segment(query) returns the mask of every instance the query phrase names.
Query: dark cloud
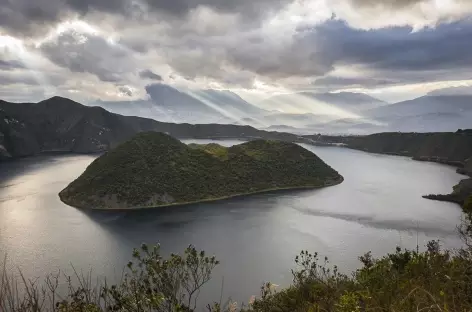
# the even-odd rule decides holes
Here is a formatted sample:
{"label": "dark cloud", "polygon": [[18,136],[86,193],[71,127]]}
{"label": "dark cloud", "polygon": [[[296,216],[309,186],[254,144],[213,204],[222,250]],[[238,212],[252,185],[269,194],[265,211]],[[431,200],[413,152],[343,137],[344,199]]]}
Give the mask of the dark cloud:
{"label": "dark cloud", "polygon": [[320,62],[315,58],[316,49],[311,41],[306,38],[298,38],[291,44],[285,46],[273,47],[269,45],[265,46],[264,43],[251,45],[237,49],[232,49],[228,51],[229,60],[238,67],[242,69],[249,70],[262,76],[271,77],[276,79],[296,76],[301,77],[320,76],[332,70],[332,64],[329,62]]}
{"label": "dark cloud", "polygon": [[175,15],[185,15],[190,11],[200,7],[208,7],[217,12],[226,13],[241,14],[244,16],[251,17],[263,15],[277,10],[294,1],[292,0],[242,0],[232,1],[210,0],[176,0],[172,1],[166,0],[147,0],[147,4],[154,9],[161,11],[161,10]]}
{"label": "dark cloud", "polygon": [[[90,73],[105,82],[113,82],[122,94],[129,95],[132,90],[119,86],[130,85],[137,89],[145,83],[162,81],[162,76],[149,70],[138,71],[151,65],[156,68],[170,68],[169,72],[174,72],[175,80],[186,79],[188,84],[219,83],[225,86],[252,88],[258,81],[271,85],[304,85],[333,89],[347,87],[373,87],[451,79],[469,79],[472,62],[472,22],[467,20],[446,24],[446,18],[433,28],[392,27],[366,30],[352,28],[352,23],[339,20],[334,16],[326,22],[312,26],[302,21],[303,28],[293,30],[294,21],[283,25],[261,24],[264,18],[296,0],[57,0],[0,0],[0,33],[25,35],[44,34],[45,29],[59,21],[73,17],[91,24],[102,34],[113,32],[116,42],[99,35],[69,30],[52,39],[48,39],[37,48],[45,57],[58,66],[76,73]],[[433,3],[433,0],[339,0],[343,6],[356,8],[355,14],[373,8],[372,12],[390,12],[407,9],[418,3]],[[0,57],[0,70],[14,72],[23,67],[19,62]],[[299,13],[296,4],[288,14]],[[403,23],[403,15],[398,17],[398,23]],[[24,44],[29,49],[35,49],[33,45]],[[210,12],[198,8],[210,8]],[[470,0],[455,0],[464,3]],[[343,70],[348,73],[342,77]],[[119,24],[121,28],[113,28]]]}
{"label": "dark cloud", "polygon": [[44,27],[48,27],[51,24],[65,17],[66,13],[62,9],[64,6],[60,0],[40,0],[36,1],[24,0],[0,0],[0,29],[5,29],[8,33],[16,35],[19,34],[32,34],[39,30],[44,31]]}
{"label": "dark cloud", "polygon": [[0,29],[4,29],[10,34],[31,36],[43,34],[45,30],[60,21],[72,16],[84,16],[88,14],[97,12],[102,13],[115,14],[129,18],[136,19],[147,17],[155,17],[156,22],[165,19],[185,18],[189,12],[202,7],[206,7],[218,13],[238,14],[248,20],[264,17],[279,10],[295,0],[244,0],[232,1],[210,0],[176,0],[172,1],[166,0],[79,0],[0,0]]}
{"label": "dark cloud", "polygon": [[133,96],[133,92],[131,88],[127,86],[123,86],[119,87],[119,92],[123,95],[129,96],[129,97]]}
{"label": "dark cloud", "polygon": [[139,75],[141,78],[154,80],[158,81],[162,81],[162,77],[159,75],[155,73],[150,70],[144,70],[140,72]]}
{"label": "dark cloud", "polygon": [[[260,74],[276,77],[288,77],[298,75],[309,77],[324,76],[315,80],[312,85],[329,88],[352,87],[370,87],[403,84],[408,83],[422,83],[441,80],[470,79],[470,72],[472,68],[472,56],[469,52],[472,48],[472,22],[467,20],[453,23],[439,25],[434,29],[426,29],[414,32],[408,27],[394,27],[367,31],[350,28],[346,23],[336,20],[330,20],[309,30],[304,30],[296,36],[292,46],[280,51],[273,51],[280,61],[274,62],[274,68],[266,67],[268,58],[261,56],[249,56],[257,58],[260,62],[252,62],[239,58],[239,65],[248,66]],[[358,69],[358,75],[353,77],[342,77],[330,74],[331,70],[339,66],[350,66]]]}
{"label": "dark cloud", "polygon": [[390,70],[419,71],[461,68],[465,66],[472,66],[472,56],[469,52],[472,48],[472,22],[466,21],[440,25],[433,29],[426,29],[414,32],[408,27],[399,27],[365,31],[350,28],[344,22],[336,21],[329,21],[313,30],[308,37],[321,48],[315,52],[315,58],[325,63],[340,64],[364,64],[372,68]]}
{"label": "dark cloud", "polygon": [[391,8],[403,8],[415,5],[419,3],[427,2],[431,2],[428,0],[350,0],[351,3],[356,7],[377,7],[381,6]]}
{"label": "dark cloud", "polygon": [[24,66],[21,62],[14,60],[1,60],[0,58],[0,70],[5,70],[5,71],[17,69],[21,69],[25,68]]}
{"label": "dark cloud", "polygon": [[107,82],[118,82],[122,80],[124,75],[134,71],[135,66],[132,55],[120,46],[110,43],[105,39],[97,35],[78,33],[74,31],[68,31],[60,35],[56,40],[47,42],[41,45],[40,49],[47,58],[57,65],[68,69],[73,72],[77,72],[90,73],[96,76],[101,80]]}
{"label": "dark cloud", "polygon": [[66,5],[73,10],[78,12],[81,14],[85,14],[91,11],[96,11],[112,13],[126,13],[138,7],[134,6],[132,1],[122,0],[65,0]]}
{"label": "dark cloud", "polygon": [[133,16],[133,12],[140,10],[140,6],[134,5],[135,1],[125,0],[33,0],[0,0],[0,29],[4,29],[10,34],[31,36],[44,34],[46,30],[61,21],[71,17],[83,16],[91,12],[99,12],[104,13],[119,14],[127,16]]}
{"label": "dark cloud", "polygon": [[[472,22],[468,20],[439,25],[435,28],[414,31],[409,27],[394,27],[372,30],[353,29],[344,22],[336,19],[331,19],[312,28],[301,28],[288,40],[283,41],[269,40],[262,34],[245,37],[226,37],[223,41],[204,38],[198,41],[194,38],[179,42],[179,46],[191,47],[187,49],[177,49],[170,53],[165,53],[165,60],[180,76],[193,78],[206,77],[231,85],[233,81],[238,81],[238,86],[248,87],[257,76],[267,82],[280,81],[295,78],[316,80],[314,85],[332,88],[367,86],[365,87],[384,86],[412,82],[425,82],[443,79],[468,79],[467,74],[472,68],[472,39]],[[337,67],[355,67],[358,74],[345,77],[330,73]]]}
{"label": "dark cloud", "polygon": [[[183,62],[176,62],[182,58],[177,55],[175,61],[170,62],[180,73],[197,75],[204,72],[218,72],[223,64],[229,63],[239,70],[248,71],[269,79],[288,79],[292,77],[301,77],[317,79],[313,85],[332,89],[346,87],[371,87],[454,79],[470,79],[469,74],[472,67],[472,39],[472,22],[468,20],[439,25],[433,29],[425,29],[413,32],[411,27],[393,27],[375,30],[361,30],[352,28],[342,21],[332,19],[315,27],[300,29],[290,43],[277,45],[261,40],[246,41],[245,45],[237,45],[237,41],[226,46],[224,52],[210,58],[199,56],[207,55],[203,52],[198,53],[196,59],[192,61],[192,54]],[[333,69],[341,66],[358,68],[358,75],[350,77],[330,75]],[[204,51],[206,47],[202,46],[198,48]],[[193,72],[197,67],[200,72]]]}

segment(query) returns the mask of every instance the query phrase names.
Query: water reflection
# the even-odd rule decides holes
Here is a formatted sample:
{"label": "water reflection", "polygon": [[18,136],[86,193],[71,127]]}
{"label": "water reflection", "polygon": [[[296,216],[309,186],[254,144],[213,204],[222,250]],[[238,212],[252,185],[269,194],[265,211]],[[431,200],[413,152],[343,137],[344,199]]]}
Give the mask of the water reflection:
{"label": "water reflection", "polygon": [[[345,149],[308,146],[346,178],[341,185],[318,190],[292,191],[262,194],[210,203],[137,211],[83,211],[61,204],[57,194],[86,168],[95,156],[51,156],[25,159],[0,165],[0,256],[7,252],[12,267],[20,266],[28,277],[38,277],[58,268],[70,268],[70,263],[82,270],[93,268],[95,272],[113,280],[121,277],[122,269],[130,258],[131,250],[143,242],[160,242],[165,253],[182,251],[190,243],[217,255],[221,262],[214,279],[202,296],[202,301],[220,297],[221,279],[225,279],[224,297],[231,295],[239,301],[257,293],[262,282],[269,280],[285,286],[291,281],[290,269],[293,265],[293,258],[302,249],[312,250],[327,256],[343,270],[351,270],[358,266],[357,256],[371,249],[376,256],[390,251],[397,245],[414,248],[418,240],[422,246],[430,239],[440,239],[445,247],[453,248],[461,245],[455,233],[455,227],[461,216],[460,208],[453,204],[426,200],[420,196],[427,193],[447,193],[461,178],[452,168],[436,164],[415,162],[405,158],[370,154]],[[220,142],[229,145],[236,142]]]}

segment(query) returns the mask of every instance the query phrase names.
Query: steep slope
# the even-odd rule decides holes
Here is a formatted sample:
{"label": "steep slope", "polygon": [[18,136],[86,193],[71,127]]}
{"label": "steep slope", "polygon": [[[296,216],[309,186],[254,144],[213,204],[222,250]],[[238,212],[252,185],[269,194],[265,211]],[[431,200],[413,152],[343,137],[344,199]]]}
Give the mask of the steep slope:
{"label": "steep slope", "polygon": [[87,107],[65,98],[55,97],[38,103],[24,103],[18,104],[2,102],[0,107],[11,121],[6,133],[9,143],[9,150],[12,155],[21,157],[48,151],[66,151],[86,153],[103,151],[130,137],[139,131],[150,130],[154,128],[153,120],[140,120],[133,118],[126,119],[120,115],[112,114],[99,107]]}
{"label": "steep slope", "polygon": [[296,144],[278,141],[257,140],[227,148],[215,144],[198,147],[190,147],[165,134],[152,132],[138,134],[138,135],[98,158],[89,166],[83,174],[60,193],[61,200],[70,205],[81,208],[121,208],[125,209],[171,205],[211,200],[240,195],[278,189],[320,187],[332,185],[342,182],[342,177],[314,154]]}

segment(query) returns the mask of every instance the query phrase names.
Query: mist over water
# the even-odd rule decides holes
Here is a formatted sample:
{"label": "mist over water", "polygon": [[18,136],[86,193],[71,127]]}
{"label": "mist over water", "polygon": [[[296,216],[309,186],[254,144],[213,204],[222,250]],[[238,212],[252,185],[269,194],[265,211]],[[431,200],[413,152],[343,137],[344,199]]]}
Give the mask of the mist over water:
{"label": "mist over water", "polygon": [[[439,239],[445,248],[461,247],[461,243],[456,234],[456,225],[460,222],[461,210],[457,204],[424,200],[421,195],[432,193],[448,193],[462,177],[454,172],[454,168],[432,163],[416,162],[407,158],[372,154],[334,147],[303,146],[314,152],[345,177],[343,184],[318,190],[292,191],[263,194],[211,203],[129,212],[83,211],[62,204],[57,193],[81,173],[96,156],[45,156],[24,159],[0,165],[0,258],[7,254],[10,268],[20,267],[27,277],[41,277],[60,268],[71,273],[71,262],[76,269],[86,271],[92,268],[94,275],[104,276],[111,280],[120,279],[124,265],[130,260],[132,248],[137,247],[143,242],[152,243],[160,242],[164,253],[180,252],[191,243],[222,260],[212,281],[201,296],[201,303],[219,299],[223,277],[223,298],[231,296],[238,301],[247,301],[251,295],[258,294],[261,283],[269,280],[282,286],[290,284],[294,257],[303,249],[318,252],[347,272],[359,266],[358,256],[370,250],[377,256],[393,250],[396,245],[415,249],[417,240],[420,246],[433,239]],[[227,146],[241,141],[216,141]],[[208,142],[200,139],[185,142]]]}

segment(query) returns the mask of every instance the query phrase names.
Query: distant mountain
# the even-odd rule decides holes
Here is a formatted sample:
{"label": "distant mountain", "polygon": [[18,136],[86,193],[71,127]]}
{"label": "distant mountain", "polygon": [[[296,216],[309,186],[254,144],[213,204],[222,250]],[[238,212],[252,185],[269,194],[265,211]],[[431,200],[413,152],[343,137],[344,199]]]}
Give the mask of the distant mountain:
{"label": "distant mountain", "polygon": [[213,90],[209,89],[207,90],[197,91],[193,93],[203,102],[208,101],[216,105],[222,110],[229,113],[231,115],[235,115],[240,118],[243,116],[259,116],[268,113],[267,111],[247,102],[235,93],[228,90]]}
{"label": "distant mountain", "polygon": [[472,86],[461,86],[457,87],[452,87],[439,89],[432,91],[427,94],[430,96],[435,96],[446,95],[450,96],[465,95],[472,95]]}
{"label": "distant mountain", "polygon": [[472,125],[472,95],[439,95],[435,96],[429,95],[410,100],[393,104],[389,104],[366,110],[359,113],[360,117],[356,118],[343,118],[322,123],[316,123],[309,125],[305,127],[316,133],[345,134],[370,134],[378,132],[448,132],[455,131],[459,128],[470,128]]}
{"label": "distant mountain", "polygon": [[364,116],[375,117],[390,117],[397,116],[401,117],[412,116],[417,116],[429,114],[445,113],[452,114],[464,114],[472,112],[472,95],[427,95],[411,100],[401,102],[380,107],[374,108],[364,112]]}
{"label": "distant mountain", "polygon": [[363,93],[344,92],[332,93],[298,92],[300,93],[285,94],[277,95],[264,100],[259,104],[266,109],[275,108],[281,105],[287,105],[310,111],[315,114],[326,114],[326,112],[317,112],[316,102],[319,102],[330,107],[345,111],[345,112],[355,114],[367,109],[375,108],[386,105],[387,103]]}
{"label": "distant mountain", "polygon": [[292,114],[275,112],[275,113],[268,114],[260,118],[265,124],[274,125],[284,125],[292,127],[296,127],[300,128],[310,124],[314,124],[325,123],[333,120],[335,117],[329,115],[315,114],[310,113],[300,114]]}
{"label": "distant mountain", "polygon": [[271,125],[286,125],[299,129],[298,133],[311,133],[315,132],[332,133],[344,133],[346,129],[335,124],[337,120],[350,119],[355,123],[357,116],[362,115],[363,111],[373,108],[381,107],[389,104],[385,102],[365,94],[361,93],[342,92],[338,93],[326,93],[298,92],[300,93],[285,94],[274,96],[264,100],[259,104],[264,108],[268,110],[277,108],[288,111],[306,111],[309,113],[283,113],[279,111],[275,111],[260,118],[264,123]]}
{"label": "distant mountain", "polygon": [[313,98],[333,105],[338,108],[346,110],[350,112],[357,113],[361,112],[365,110],[374,108],[381,107],[388,104],[388,103],[363,93],[345,92],[340,92],[338,93],[326,93],[314,94]]}
{"label": "distant mountain", "polygon": [[[455,131],[459,128],[470,128],[472,125],[472,95],[429,95],[410,100],[388,105],[368,110],[363,112],[363,117],[383,125],[383,131],[401,131],[406,132],[410,131],[423,132]],[[377,127],[376,131],[380,130]]]}
{"label": "distant mountain", "polygon": [[168,85],[158,83],[146,86],[146,90],[153,104],[155,104],[157,108],[164,111],[171,116],[183,122],[195,122],[200,119],[204,118],[203,121],[209,117],[215,121],[223,118],[226,116],[214,105],[210,105],[201,101],[187,93],[179,90]]}
{"label": "distant mountain", "polygon": [[[274,96],[256,105],[248,102],[235,93],[228,90],[190,90],[182,91],[168,85],[159,83],[146,86],[149,100],[107,102],[101,101],[94,103],[116,113],[131,116],[138,116],[152,118],[160,121],[171,122],[204,123],[220,123],[245,125],[250,125],[260,128],[265,128],[274,125],[283,125],[302,128],[306,125],[319,124],[325,123],[336,119],[354,116],[361,111],[374,107],[388,104],[365,94],[344,92],[338,93],[313,93],[307,92]],[[283,113],[277,110],[281,105],[290,108],[297,108],[308,113],[293,114],[289,113]],[[321,104],[325,110],[320,110],[316,103]],[[313,112],[309,114],[311,108]]]}
{"label": "distant mountain", "polygon": [[277,139],[285,141],[297,141],[298,136],[287,133],[271,132],[259,130],[250,126],[210,124],[180,124],[161,122],[146,118],[126,116],[111,113],[101,107],[95,107],[85,106],[66,98],[54,97],[38,103],[11,103],[0,100],[0,160],[16,157],[28,156],[44,152],[54,151],[84,153],[102,152],[111,148],[128,139],[139,132],[148,131],[156,131],[168,133],[178,138],[256,138]]}
{"label": "distant mountain", "polygon": [[99,101],[95,103],[113,112],[129,116],[138,116],[151,118],[162,121],[171,122],[206,123],[212,122],[242,124],[241,120],[245,118],[251,118],[253,124],[257,125],[258,117],[267,112],[247,102],[233,92],[226,90],[215,90],[181,91],[168,85],[158,83],[145,87],[149,97],[149,100],[107,102]]}

